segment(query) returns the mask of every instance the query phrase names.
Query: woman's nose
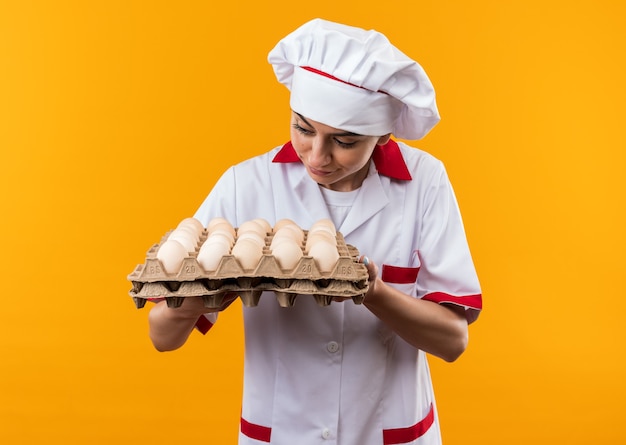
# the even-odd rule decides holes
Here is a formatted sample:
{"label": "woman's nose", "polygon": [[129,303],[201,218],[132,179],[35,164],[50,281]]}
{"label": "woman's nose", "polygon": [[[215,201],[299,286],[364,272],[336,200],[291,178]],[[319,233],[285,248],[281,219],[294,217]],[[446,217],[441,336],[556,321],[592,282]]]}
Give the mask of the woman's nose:
{"label": "woman's nose", "polygon": [[315,138],[312,142],[311,150],[309,159],[309,163],[314,167],[322,167],[330,163],[331,156],[330,155],[330,151],[325,141],[320,138]]}

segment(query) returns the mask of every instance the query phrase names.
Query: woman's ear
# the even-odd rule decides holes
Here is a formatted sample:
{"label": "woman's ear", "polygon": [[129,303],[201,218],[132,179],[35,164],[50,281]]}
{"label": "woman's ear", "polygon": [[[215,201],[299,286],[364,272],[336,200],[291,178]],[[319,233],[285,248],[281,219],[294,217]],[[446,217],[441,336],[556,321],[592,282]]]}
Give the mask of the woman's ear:
{"label": "woman's ear", "polygon": [[382,136],[379,138],[376,144],[381,146],[386,144],[389,142],[391,135],[391,133],[388,134],[383,136]]}

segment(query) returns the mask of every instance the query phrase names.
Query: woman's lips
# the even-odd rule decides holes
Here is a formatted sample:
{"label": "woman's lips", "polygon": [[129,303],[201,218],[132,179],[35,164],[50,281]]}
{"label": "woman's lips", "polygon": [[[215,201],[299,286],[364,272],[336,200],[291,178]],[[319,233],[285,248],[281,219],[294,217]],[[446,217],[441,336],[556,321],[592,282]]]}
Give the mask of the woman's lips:
{"label": "woman's lips", "polygon": [[309,166],[309,171],[313,174],[317,176],[327,176],[333,173],[331,172],[329,172],[315,169],[315,168]]}

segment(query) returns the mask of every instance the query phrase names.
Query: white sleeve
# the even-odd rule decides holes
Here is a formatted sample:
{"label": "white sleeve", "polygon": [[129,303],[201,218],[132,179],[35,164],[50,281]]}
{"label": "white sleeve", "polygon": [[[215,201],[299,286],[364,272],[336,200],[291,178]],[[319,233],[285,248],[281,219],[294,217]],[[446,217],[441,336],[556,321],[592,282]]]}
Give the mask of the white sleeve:
{"label": "white sleeve", "polygon": [[417,282],[418,296],[439,303],[451,303],[465,308],[468,322],[476,320],[482,308],[482,296],[478,279],[470,252],[458,204],[451,183],[442,164],[439,174],[435,175],[424,197],[424,208],[418,253],[421,264]]}

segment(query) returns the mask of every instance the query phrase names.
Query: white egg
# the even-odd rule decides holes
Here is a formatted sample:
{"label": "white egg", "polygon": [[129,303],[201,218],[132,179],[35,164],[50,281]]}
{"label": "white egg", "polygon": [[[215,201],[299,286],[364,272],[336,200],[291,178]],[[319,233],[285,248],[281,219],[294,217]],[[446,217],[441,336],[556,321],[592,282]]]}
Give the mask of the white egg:
{"label": "white egg", "polygon": [[311,226],[310,231],[314,231],[320,228],[324,228],[329,229],[332,234],[336,236],[336,228],[332,220],[328,219],[321,219],[317,221]]}
{"label": "white egg", "polygon": [[309,230],[309,234],[322,233],[327,233],[333,237],[334,239],[336,236],[336,232],[333,228],[326,226],[315,226],[317,227],[313,227]]}
{"label": "white egg", "polygon": [[266,233],[268,233],[272,231],[272,227],[267,220],[266,220],[262,218],[256,218],[251,221],[255,222],[260,225],[264,229]]}
{"label": "white egg", "polygon": [[209,235],[214,232],[218,230],[223,230],[233,235],[233,239],[237,234],[237,232],[235,229],[231,224],[227,222],[222,222],[224,223],[215,224],[209,229],[207,229],[209,233]]}
{"label": "white egg", "polygon": [[188,225],[184,225],[176,228],[172,233],[186,233],[190,239],[192,239],[196,244],[201,236],[196,232],[195,228],[192,227]]}
{"label": "white egg", "polygon": [[248,239],[252,240],[258,244],[262,250],[265,246],[265,237],[260,236],[258,233],[250,231],[242,233],[240,233],[237,238],[237,243],[241,240]]}
{"label": "white egg", "polygon": [[229,251],[233,244],[228,236],[224,234],[218,233],[212,235],[207,238],[200,248],[201,251],[204,248],[208,248],[212,244],[221,244],[225,246]]}
{"label": "white egg", "polygon": [[275,236],[279,236],[282,234],[288,233],[297,243],[301,244],[304,239],[304,231],[297,226],[293,225],[286,225],[279,229],[275,232]]}
{"label": "white egg", "polygon": [[332,236],[329,232],[325,231],[317,231],[319,232],[308,233],[307,238],[305,245],[305,251],[308,253],[313,245],[319,242],[326,242],[331,244],[336,247],[337,243],[336,237]]}
{"label": "white egg", "polygon": [[195,252],[196,247],[197,243],[197,240],[194,235],[185,230],[178,228],[171,232],[167,239],[170,240],[175,240],[181,243],[186,248],[187,252]]}
{"label": "white egg", "polygon": [[283,227],[289,225],[293,225],[297,227],[300,227],[292,220],[287,218],[283,218],[283,219],[278,220],[275,224],[273,228],[274,233],[275,233]]}
{"label": "white egg", "polygon": [[183,261],[187,254],[187,250],[179,241],[173,240],[167,240],[162,244],[160,245],[157,251],[156,256],[161,262],[164,268],[167,273],[174,273],[179,271]]}
{"label": "white egg", "polygon": [[179,223],[177,227],[192,227],[198,235],[199,236],[201,235],[204,229],[203,225],[199,220],[194,217],[190,217],[184,219]]}
{"label": "white egg", "polygon": [[237,234],[240,235],[244,233],[251,232],[255,233],[265,238],[267,232],[264,227],[260,224],[252,220],[242,223],[237,229]]}
{"label": "white egg", "polygon": [[223,256],[228,255],[230,250],[230,246],[227,241],[223,239],[215,238],[212,242],[204,243],[198,253],[197,260],[201,267],[206,271],[211,272],[217,269]]}
{"label": "white egg", "polygon": [[297,265],[298,261],[302,258],[303,254],[302,250],[298,244],[292,240],[285,238],[283,242],[280,242],[273,248],[272,253],[282,270],[291,270]]}
{"label": "white egg", "polygon": [[239,262],[244,270],[252,270],[256,268],[263,254],[262,250],[257,243],[250,239],[243,239],[242,241],[236,242],[232,249],[232,254]]}
{"label": "white egg", "polygon": [[235,237],[233,233],[229,231],[225,228],[218,227],[213,230],[213,231],[208,234],[207,240],[214,237],[221,237],[226,238],[229,242],[230,246],[232,246],[233,245],[235,241]]}
{"label": "white egg", "polygon": [[226,219],[222,217],[213,217],[209,222],[206,227],[209,232],[217,225],[222,224],[226,224],[234,233],[234,229],[231,223]]}
{"label": "white egg", "polygon": [[331,243],[324,241],[320,241],[314,243],[310,248],[308,253],[314,260],[318,268],[322,272],[332,272],[339,258],[339,254],[337,248]]}
{"label": "white egg", "polygon": [[272,239],[270,245],[270,250],[272,250],[277,244],[282,242],[289,241],[297,243],[291,231],[285,231],[287,232],[278,233],[272,237]]}

